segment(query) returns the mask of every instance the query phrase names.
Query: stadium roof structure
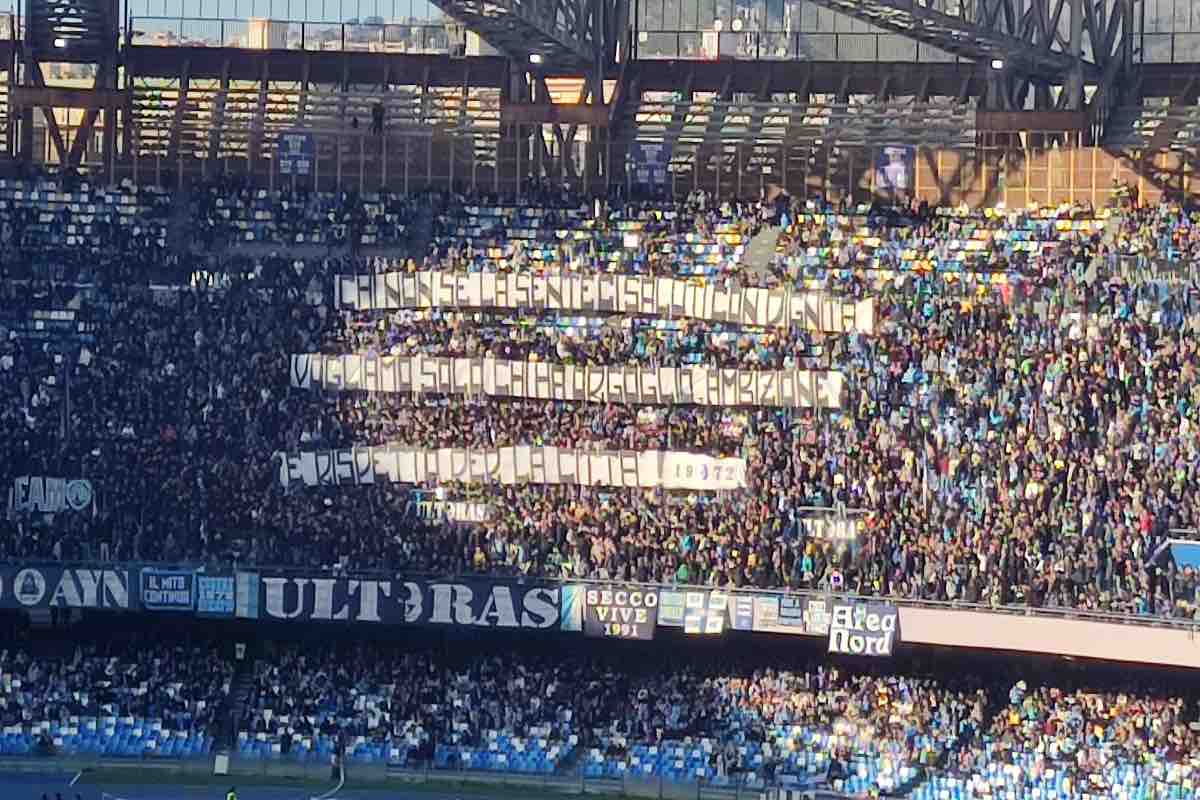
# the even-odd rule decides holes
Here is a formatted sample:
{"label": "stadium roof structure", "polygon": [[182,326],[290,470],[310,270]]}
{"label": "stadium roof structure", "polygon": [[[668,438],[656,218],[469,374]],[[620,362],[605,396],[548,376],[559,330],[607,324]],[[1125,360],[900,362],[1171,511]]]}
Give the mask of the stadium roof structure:
{"label": "stadium roof structure", "polygon": [[[1083,56],[1082,33],[1090,25],[1085,17],[1090,4],[1075,0],[1068,2],[1064,0],[810,0],[815,4],[913,39],[980,64],[989,64],[994,60],[1002,61],[1007,69],[1028,77],[1050,81],[1059,79],[1078,66],[1085,77],[1096,78],[1100,72],[1097,62]],[[1079,52],[1075,55],[1063,48],[1059,33],[1064,22],[1069,26],[1073,20],[1080,24]],[[1116,15],[1122,14],[1123,3],[1096,3],[1102,12],[1106,5]]]}
{"label": "stadium roof structure", "polygon": [[619,32],[627,25],[629,0],[432,0],[446,14],[475,31],[495,48],[522,64],[535,64],[542,69],[586,72],[604,67],[613,58]]}

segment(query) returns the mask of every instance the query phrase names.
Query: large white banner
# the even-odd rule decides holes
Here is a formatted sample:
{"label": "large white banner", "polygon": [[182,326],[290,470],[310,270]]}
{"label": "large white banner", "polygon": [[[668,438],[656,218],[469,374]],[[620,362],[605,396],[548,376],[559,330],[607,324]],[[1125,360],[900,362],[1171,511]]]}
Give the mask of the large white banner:
{"label": "large white banner", "polygon": [[291,355],[290,382],[293,387],[345,391],[511,397],[584,402],[651,405],[686,404],[717,406],[765,406],[836,409],[842,406],[844,375],[835,371],[722,369],[699,366],[677,368],[589,367],[514,360],[380,356],[361,354],[326,355],[318,354]]}
{"label": "large white banner", "polygon": [[832,333],[858,332],[872,335],[875,325],[875,304],[873,298],[855,302],[818,292],[794,291],[791,287],[729,289],[698,281],[630,275],[536,275],[528,273],[465,273],[431,271],[414,273],[388,273],[335,276],[334,285],[336,309],[371,310],[435,308],[556,310],[709,320],[747,326],[795,327]]}
{"label": "large white banner", "polygon": [[549,447],[508,447],[484,450],[458,448],[420,449],[388,445],[377,447],[286,453],[277,453],[280,485],[288,487],[298,483],[307,486],[350,486],[383,483],[437,484],[451,481],[470,484],[572,484],[592,486],[681,489],[701,491],[734,490],[746,487],[746,461],[739,458],[718,458],[686,452],[660,451],[596,451]]}

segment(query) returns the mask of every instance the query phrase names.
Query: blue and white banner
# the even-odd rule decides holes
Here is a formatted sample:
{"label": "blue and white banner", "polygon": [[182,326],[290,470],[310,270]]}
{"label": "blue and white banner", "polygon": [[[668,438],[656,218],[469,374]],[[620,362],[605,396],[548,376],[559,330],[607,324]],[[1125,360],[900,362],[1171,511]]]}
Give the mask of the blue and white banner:
{"label": "blue and white banner", "polygon": [[193,570],[172,570],[145,568],[141,570],[141,602],[145,609],[155,611],[178,611],[191,612],[194,607],[194,586],[195,574]]}
{"label": "blue and white banner", "polygon": [[752,631],[754,622],[754,595],[736,594],[730,598],[729,610],[730,620],[730,627],[735,630]]}
{"label": "blue and white banner", "polygon": [[196,593],[196,612],[200,615],[206,615],[232,617],[235,612],[235,579],[232,575],[214,576],[198,575]]}
{"label": "blue and white banner", "polygon": [[278,157],[279,171],[281,175],[293,174],[303,176],[311,174],[313,167],[315,155],[315,144],[312,133],[285,132],[278,137]]}
{"label": "blue and white banner", "polygon": [[579,584],[563,585],[561,591],[560,614],[560,630],[567,632],[583,632],[583,609],[585,598],[586,586]]}
{"label": "blue and white banner", "polygon": [[685,592],[673,590],[660,590],[657,617],[657,624],[666,627],[682,627],[684,623],[685,601]]}
{"label": "blue and white banner", "polygon": [[235,616],[240,618],[255,619],[259,618],[260,602],[259,604],[260,582],[258,573],[238,572],[236,576],[236,589]]}

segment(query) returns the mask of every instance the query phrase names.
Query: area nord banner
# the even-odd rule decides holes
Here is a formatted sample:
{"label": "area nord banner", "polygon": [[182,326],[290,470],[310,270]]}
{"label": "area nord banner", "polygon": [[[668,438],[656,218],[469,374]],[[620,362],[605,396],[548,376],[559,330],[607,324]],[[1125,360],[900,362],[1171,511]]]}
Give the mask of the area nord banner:
{"label": "area nord banner", "polygon": [[707,320],[746,326],[795,327],[830,333],[875,333],[875,300],[853,301],[817,292],[798,292],[789,287],[770,289],[749,287],[729,289],[705,281],[630,275],[536,275],[528,273],[485,274],[427,271],[416,273],[390,273],[337,276],[334,281],[334,304],[337,309],[374,310],[434,308],[555,310]]}
{"label": "area nord banner", "polygon": [[597,367],[485,358],[399,357],[358,354],[323,355],[315,354],[292,354],[290,364],[290,383],[295,388],[409,394],[459,395],[469,397],[504,397],[579,402],[649,405],[755,406],[838,409],[842,406],[844,376],[838,371],[725,369],[702,366],[678,367]]}

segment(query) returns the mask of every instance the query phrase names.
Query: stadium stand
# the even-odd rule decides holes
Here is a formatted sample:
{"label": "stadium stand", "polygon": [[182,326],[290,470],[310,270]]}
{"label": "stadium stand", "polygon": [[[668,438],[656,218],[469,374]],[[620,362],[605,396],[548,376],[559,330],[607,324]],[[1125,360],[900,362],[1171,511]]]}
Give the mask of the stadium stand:
{"label": "stadium stand", "polygon": [[[499,638],[446,639],[412,631],[393,643],[366,640],[343,631],[325,639],[277,640],[260,636],[245,660],[229,660],[212,638],[165,639],[148,648],[146,639],[128,635],[99,644],[48,639],[36,632],[19,636],[1,658],[0,714],[4,755],[28,754],[40,748],[59,753],[97,753],[116,758],[200,758],[212,751],[226,713],[235,720],[236,757],[252,762],[327,764],[338,753],[347,765],[579,776],[584,780],[699,781],[712,787],[826,787],[852,796],[1179,799],[1191,796],[1197,765],[1197,705],[1188,675],[1123,669],[1051,670],[1003,657],[942,655],[932,660],[897,659],[885,665],[843,662],[809,649],[764,645],[732,654],[683,639],[652,643],[544,640],[517,648]],[[121,623],[101,616],[99,628]]]}
{"label": "stadium stand", "polygon": [[[694,320],[624,320],[547,311],[331,311],[328,292],[334,274],[413,269],[412,262],[338,255],[323,259],[231,258],[221,270],[233,283],[214,291],[127,288],[55,290],[15,312],[4,337],[6,480],[46,470],[48,452],[97,477],[97,517],[18,515],[4,521],[8,555],[197,559],[238,557],[257,563],[374,566],[447,573],[485,572],[764,587],[835,588],[884,596],[1104,610],[1144,615],[1195,617],[1199,585],[1193,567],[1146,564],[1172,531],[1196,525],[1190,458],[1195,436],[1193,295],[1172,288],[1200,256],[1200,229],[1193,212],[1169,204],[1117,214],[1080,207],[979,213],[956,209],[834,209],[796,202],[767,276],[743,269],[745,244],[765,223],[756,204],[717,203],[700,192],[683,202],[602,203],[600,217],[582,200],[543,186],[533,204],[453,197],[434,204],[429,268],[483,272],[595,270],[817,289],[877,301],[877,335],[787,332]],[[407,355],[485,356],[565,363],[839,368],[847,378],[843,410],[668,407],[310,391],[289,387],[287,353],[359,351]],[[479,525],[413,519],[408,486],[280,490],[270,453],[391,442],[427,447],[545,445],[599,449],[674,449],[747,457],[748,490],[710,494],[532,485],[495,490],[447,485],[446,497],[490,503],[501,512]],[[24,334],[32,317],[56,314],[90,320],[87,343],[67,329],[62,348]],[[839,506],[867,511],[850,540],[823,538],[808,510]],[[318,230],[329,212],[319,204],[299,204],[289,231]],[[204,195],[211,210],[251,203],[244,190],[212,187]],[[397,231],[414,206],[399,198],[388,205]],[[47,194],[28,200],[43,215],[59,202]],[[286,200],[257,192],[269,216]]]}
{"label": "stadium stand", "polygon": [[[33,0],[0,21],[0,487],[0,800],[51,779],[98,800],[210,794],[326,798],[373,791],[580,796],[736,800],[1195,800],[1200,791],[1200,221],[1200,4],[1190,0],[920,0],[488,2],[178,3],[101,0]],[[145,788],[111,780],[145,768]]]}
{"label": "stadium stand", "polygon": [[328,246],[397,244],[404,239],[406,221],[411,218],[412,208],[406,199],[388,194],[370,194],[359,197],[346,194],[274,192],[263,189],[242,189],[236,193],[213,187],[196,201],[202,220],[197,236],[201,243],[210,244],[216,241],[277,244],[319,244]]}
{"label": "stadium stand", "polygon": [[234,672],[232,662],[217,655],[210,643],[173,642],[163,646],[144,637],[135,640],[115,638],[109,641],[73,645],[56,641],[58,652],[44,646],[32,650],[14,642],[0,654],[0,721],[3,725],[0,755],[42,754],[127,756],[194,757],[208,754],[213,747],[217,713],[226,700]]}

